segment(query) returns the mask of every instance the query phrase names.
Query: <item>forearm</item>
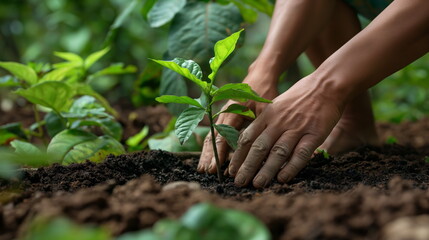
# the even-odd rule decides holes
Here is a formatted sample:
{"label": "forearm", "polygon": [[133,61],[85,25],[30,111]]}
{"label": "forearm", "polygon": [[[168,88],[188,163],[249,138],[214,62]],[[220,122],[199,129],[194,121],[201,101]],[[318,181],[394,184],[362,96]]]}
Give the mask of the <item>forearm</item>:
{"label": "forearm", "polygon": [[425,0],[396,0],[365,29],[357,35],[330,57],[318,68],[314,74],[319,81],[320,88],[329,93],[336,96],[340,102],[345,103],[391,74],[405,66],[424,54],[429,50],[429,1]]}
{"label": "forearm", "polygon": [[330,0],[278,0],[276,4],[268,35],[263,48],[252,68],[256,68],[260,67],[273,73],[278,76],[303,52],[304,52],[313,39],[319,34],[328,21],[336,5],[336,1]]}

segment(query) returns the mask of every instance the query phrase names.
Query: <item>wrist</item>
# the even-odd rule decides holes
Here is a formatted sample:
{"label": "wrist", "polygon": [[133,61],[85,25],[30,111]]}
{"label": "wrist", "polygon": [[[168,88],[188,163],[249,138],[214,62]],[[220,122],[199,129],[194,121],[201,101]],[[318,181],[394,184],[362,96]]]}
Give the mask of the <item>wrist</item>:
{"label": "wrist", "polygon": [[[248,71],[248,76],[253,76],[257,76],[258,80],[268,84],[277,84],[281,74],[283,73],[283,71],[279,69],[278,64],[274,61],[271,59],[264,59],[258,58],[249,66]],[[252,77],[252,80],[256,78]]]}

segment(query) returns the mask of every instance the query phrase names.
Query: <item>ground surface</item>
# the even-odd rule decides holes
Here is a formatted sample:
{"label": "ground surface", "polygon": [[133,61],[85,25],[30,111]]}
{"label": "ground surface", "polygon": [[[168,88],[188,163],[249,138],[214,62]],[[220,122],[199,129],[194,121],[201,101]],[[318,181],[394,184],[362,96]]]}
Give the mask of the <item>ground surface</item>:
{"label": "ground surface", "polygon": [[[289,184],[274,183],[263,191],[250,188],[236,188],[228,177],[224,184],[218,185],[216,177],[195,173],[196,159],[187,157],[178,157],[166,152],[142,152],[107,158],[105,162],[97,165],[92,163],[74,164],[66,167],[58,166],[23,172],[23,182],[1,182],[0,207],[0,239],[12,239],[24,231],[27,223],[35,216],[65,216],[79,223],[94,223],[106,226],[116,235],[127,232],[149,227],[159,219],[167,217],[176,218],[181,216],[189,207],[198,202],[211,202],[219,206],[239,209],[252,213],[267,225],[275,239],[393,239],[388,236],[394,220],[402,221],[407,217],[429,214],[429,163],[425,163],[425,156],[429,155],[429,128],[428,119],[413,123],[407,123],[397,126],[386,124],[378,125],[383,138],[394,136],[401,145],[389,145],[379,148],[369,146],[329,159],[317,155],[305,169]],[[167,184],[183,180],[200,183],[202,190],[194,185]]]}

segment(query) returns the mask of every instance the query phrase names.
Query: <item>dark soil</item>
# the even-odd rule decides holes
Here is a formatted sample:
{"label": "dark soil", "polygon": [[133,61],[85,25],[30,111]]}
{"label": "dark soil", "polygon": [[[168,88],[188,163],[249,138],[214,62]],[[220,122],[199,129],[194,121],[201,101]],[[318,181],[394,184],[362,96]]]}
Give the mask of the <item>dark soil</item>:
{"label": "dark soil", "polygon": [[[24,231],[28,223],[36,216],[65,216],[79,223],[93,223],[105,226],[116,235],[149,227],[158,220],[166,217],[177,218],[196,202],[211,202],[219,206],[244,210],[255,215],[269,227],[274,239],[393,239],[388,235],[390,223],[395,220],[402,220],[406,217],[429,214],[429,163],[425,163],[425,157],[429,152],[429,142],[416,146],[409,129],[415,129],[414,136],[424,135],[429,137],[429,130],[411,127],[412,123],[407,123],[410,139],[402,145],[386,145],[380,148],[367,146],[330,159],[325,159],[319,155],[312,159],[309,165],[289,184],[272,183],[270,187],[264,190],[257,190],[251,187],[245,188],[235,188],[230,177],[222,184],[218,184],[215,176],[195,173],[197,159],[179,157],[163,151],[142,152],[117,156],[109,156],[102,164],[86,163],[63,166],[56,165],[34,171],[30,170],[23,173],[23,181],[19,182],[0,183],[1,192],[0,197],[5,202],[0,207],[0,239],[12,239]],[[401,139],[396,127],[381,127],[383,136],[388,135]],[[198,182],[203,190],[196,189],[193,185],[179,184],[175,187],[170,184],[178,181]],[[427,125],[427,119],[414,124],[421,126]],[[386,129],[391,132],[386,134]]]}

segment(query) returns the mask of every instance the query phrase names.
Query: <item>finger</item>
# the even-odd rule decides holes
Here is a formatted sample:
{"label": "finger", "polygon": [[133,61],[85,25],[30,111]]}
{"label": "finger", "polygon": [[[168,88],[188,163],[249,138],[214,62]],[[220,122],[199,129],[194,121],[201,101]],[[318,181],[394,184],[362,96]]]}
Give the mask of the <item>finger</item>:
{"label": "finger", "polygon": [[[221,165],[226,161],[227,155],[229,151],[229,146],[225,138],[223,137],[219,134],[217,134],[215,142],[216,142],[216,144],[219,160],[220,165]],[[212,174],[217,172],[216,163],[216,159],[215,161],[214,153],[210,164],[210,165],[208,168],[207,172]]]}
{"label": "finger", "polygon": [[260,135],[254,142],[251,147],[249,152],[245,160],[239,169],[235,178],[235,184],[238,186],[244,186],[248,185],[262,165],[262,162],[265,160],[269,153],[271,148],[275,143],[281,134],[278,130],[270,129],[265,129]]}
{"label": "finger", "polygon": [[285,166],[285,167],[281,169],[277,176],[278,181],[284,183],[288,182],[296,176],[307,164],[310,159],[312,154],[316,148],[320,145],[320,141],[313,135],[308,134],[303,136],[295,148],[289,162]]}
{"label": "finger", "polygon": [[199,161],[197,169],[198,172],[203,173],[204,173],[206,168],[210,165],[212,157],[213,157],[213,151],[212,142],[211,133],[209,132],[204,140],[204,142],[202,152]]}
{"label": "finger", "polygon": [[246,158],[251,147],[253,143],[260,134],[266,127],[265,121],[261,117],[258,118],[245,129],[240,135],[238,142],[238,147],[234,153],[230,163],[228,171],[231,176],[235,176],[238,170]]}
{"label": "finger", "polygon": [[[226,161],[230,148],[225,138],[219,134],[217,132],[216,142],[216,146],[218,153],[220,165],[221,165]],[[244,118],[242,116],[234,114],[225,114],[222,116],[223,120],[218,122],[217,124],[225,124],[233,127],[240,130],[244,122]],[[216,168],[216,161],[214,156],[213,154],[211,161],[211,163],[208,169],[209,174],[210,173],[216,173],[217,169]]]}
{"label": "finger", "polygon": [[253,180],[253,185],[257,188],[261,188],[266,187],[277,174],[281,168],[290,156],[292,151],[299,140],[300,135],[292,131],[284,132],[271,149],[269,156],[265,163],[261,169]]}

